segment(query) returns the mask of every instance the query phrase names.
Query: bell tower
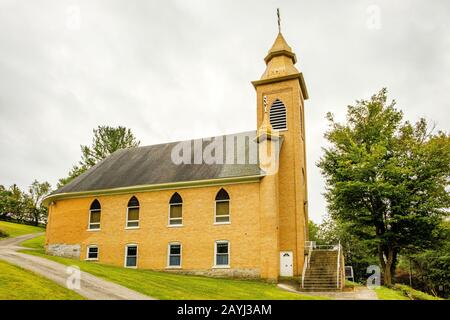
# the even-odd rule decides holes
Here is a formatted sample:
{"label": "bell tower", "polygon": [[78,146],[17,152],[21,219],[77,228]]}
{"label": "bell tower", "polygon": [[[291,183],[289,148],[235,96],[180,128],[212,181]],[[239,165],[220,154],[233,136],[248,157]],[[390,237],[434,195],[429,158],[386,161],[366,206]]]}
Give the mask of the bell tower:
{"label": "bell tower", "polygon": [[[304,246],[308,236],[307,190],[306,169],[304,109],[304,101],[308,99],[308,94],[303,76],[295,66],[297,59],[296,55],[286,41],[280,31],[264,60],[266,64],[266,69],[260,79],[252,82],[256,91],[257,101],[257,124],[258,128],[264,125],[263,121],[270,121],[271,129],[276,131],[282,141],[277,175],[276,179],[266,177],[262,179],[273,179],[276,183],[277,194],[272,195],[278,203],[277,222],[278,235],[277,244],[277,257],[292,253],[292,276],[302,275],[304,256]],[[270,277],[274,278],[274,272],[281,272],[276,276],[285,275],[278,259],[278,270],[272,272]],[[270,120],[264,120],[267,115]]]}

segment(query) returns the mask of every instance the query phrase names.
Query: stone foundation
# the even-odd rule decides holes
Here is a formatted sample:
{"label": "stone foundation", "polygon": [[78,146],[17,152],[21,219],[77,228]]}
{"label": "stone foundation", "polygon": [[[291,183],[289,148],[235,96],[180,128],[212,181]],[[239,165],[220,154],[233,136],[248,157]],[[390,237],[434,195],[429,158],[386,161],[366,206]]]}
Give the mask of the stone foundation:
{"label": "stone foundation", "polygon": [[50,255],[63,257],[80,259],[80,256],[81,246],[78,244],[71,245],[67,244],[51,244],[46,246],[46,253]]}
{"label": "stone foundation", "polygon": [[159,271],[170,272],[183,274],[190,275],[198,275],[212,277],[236,278],[245,279],[260,279],[260,273],[259,269],[197,269],[193,270],[173,269],[164,269]]}

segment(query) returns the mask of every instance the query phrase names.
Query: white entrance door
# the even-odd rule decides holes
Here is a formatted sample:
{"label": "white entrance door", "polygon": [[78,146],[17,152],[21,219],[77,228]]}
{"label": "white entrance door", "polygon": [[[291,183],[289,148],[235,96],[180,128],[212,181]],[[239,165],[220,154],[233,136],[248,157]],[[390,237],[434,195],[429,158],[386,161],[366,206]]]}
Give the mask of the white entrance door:
{"label": "white entrance door", "polygon": [[292,251],[284,251],[280,252],[280,276],[287,277],[292,277],[293,275],[293,255]]}

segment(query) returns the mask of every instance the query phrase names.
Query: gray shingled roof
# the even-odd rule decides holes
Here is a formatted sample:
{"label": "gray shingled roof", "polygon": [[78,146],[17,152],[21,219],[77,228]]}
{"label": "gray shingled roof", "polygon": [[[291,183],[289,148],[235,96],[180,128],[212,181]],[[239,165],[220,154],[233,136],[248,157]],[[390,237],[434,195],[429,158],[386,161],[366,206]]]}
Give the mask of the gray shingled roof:
{"label": "gray shingled roof", "polygon": [[[247,156],[246,164],[184,164],[176,165],[171,158],[172,149],[178,142],[162,144],[118,150],[114,153],[68,184],[55,191],[53,194],[101,190],[135,186],[192,181],[261,175],[261,171],[258,164],[250,164]],[[245,136],[253,140],[256,135],[255,130],[231,135],[221,136],[227,139]],[[248,139],[245,145],[245,154],[248,155],[249,149]],[[211,143],[204,138],[202,148]],[[224,154],[226,154],[226,143],[224,143]],[[235,142],[235,151],[238,143]]]}

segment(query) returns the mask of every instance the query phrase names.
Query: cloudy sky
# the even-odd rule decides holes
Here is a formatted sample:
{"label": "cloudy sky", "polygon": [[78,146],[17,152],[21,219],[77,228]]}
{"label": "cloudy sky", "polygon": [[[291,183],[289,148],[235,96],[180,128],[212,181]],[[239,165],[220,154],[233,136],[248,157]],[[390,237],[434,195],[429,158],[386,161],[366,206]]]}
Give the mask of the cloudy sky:
{"label": "cloudy sky", "polygon": [[27,187],[34,179],[50,181],[54,186],[80,158],[80,144],[90,144],[93,128],[99,125],[122,125],[130,128],[144,145],[252,130],[256,127],[255,93],[250,81],[259,79],[265,68],[263,59],[276,37],[276,8],[281,7],[283,34],[298,56],[298,67],[304,74],[310,96],[306,104],[306,118],[310,216],[315,221],[320,221],[326,212],[326,204],[322,196],[324,183],[316,164],[326,143],[322,136],[328,127],[324,117],[329,110],[340,120],[345,119],[346,106],[361,98],[366,98],[385,86],[410,121],[424,116],[443,130],[450,130],[450,2],[446,0],[365,1],[361,0],[278,1],[196,0],[161,1],[133,0],[122,1],[0,0],[0,184]]}

